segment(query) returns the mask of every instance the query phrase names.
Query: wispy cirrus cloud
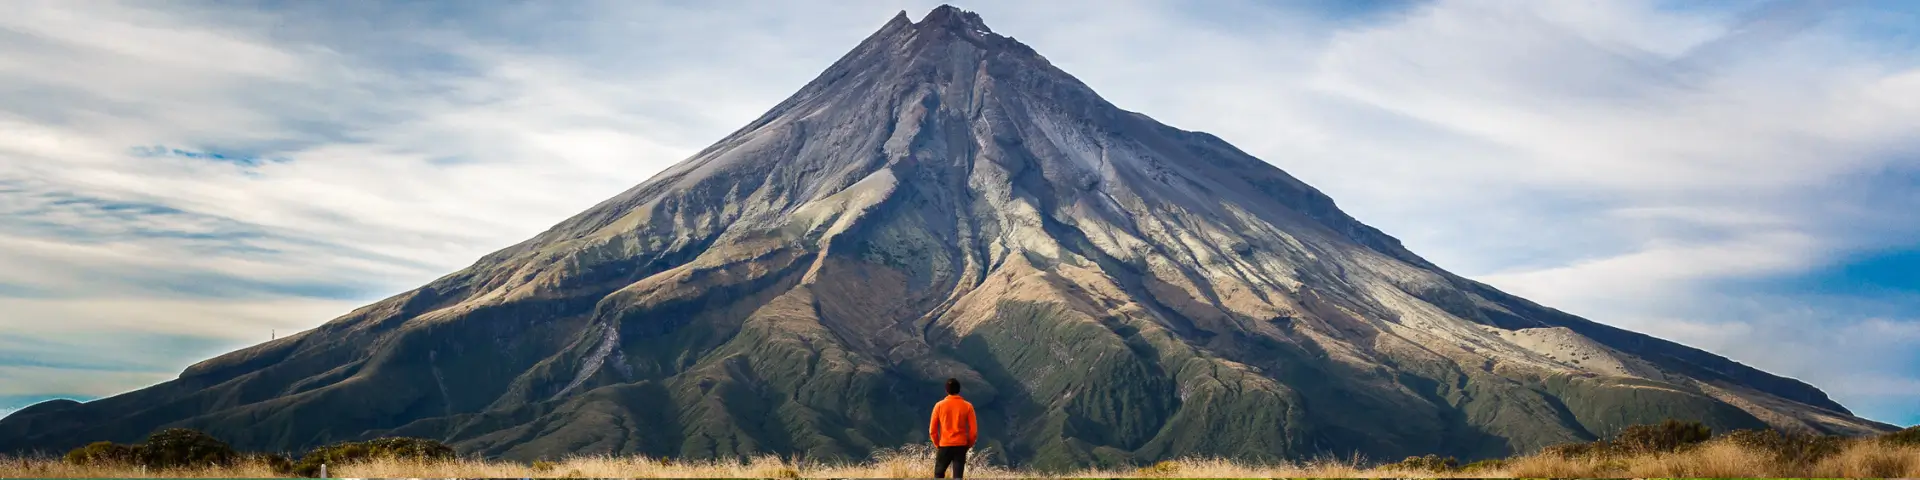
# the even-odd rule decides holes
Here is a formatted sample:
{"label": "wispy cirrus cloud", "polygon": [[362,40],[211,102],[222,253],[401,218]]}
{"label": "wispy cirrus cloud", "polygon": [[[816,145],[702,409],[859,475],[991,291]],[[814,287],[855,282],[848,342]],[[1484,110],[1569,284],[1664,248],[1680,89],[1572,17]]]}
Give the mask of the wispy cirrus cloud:
{"label": "wispy cirrus cloud", "polygon": [[[1819,385],[1876,419],[1920,422],[1911,329],[1920,312],[1905,286],[1817,289],[1879,252],[1917,249],[1920,181],[1920,76],[1915,9],[1882,3],[1784,1],[1750,5],[1637,2],[1421,1],[1185,4],[1155,1],[1019,3],[995,1],[966,5],[1120,104],[1183,128],[1212,132],[1328,192],[1348,210],[1446,267],[1558,308],[1702,347]],[[74,343],[73,353],[118,346],[127,356],[108,359],[0,344],[0,357],[40,362],[0,368],[0,384],[33,393],[104,395],[154,382],[207,355],[323,321],[373,299],[410,288],[514,242],[645,178],[736,128],[796,89],[897,10],[927,11],[932,2],[836,2],[810,5],[727,2],[688,4],[577,1],[433,4],[21,2],[0,22],[0,231],[0,328],[26,340]],[[78,368],[98,364],[152,366],[151,372]],[[184,336],[174,349],[127,348]]]}
{"label": "wispy cirrus cloud", "polygon": [[[591,31],[530,24],[591,19],[596,12],[503,3],[453,16],[396,5],[335,5],[341,10],[299,11],[301,5],[260,5],[259,10],[206,4],[40,2],[19,4],[0,24],[0,41],[11,53],[0,61],[0,306],[0,327],[22,343],[0,347],[0,394],[104,395],[151,384],[208,355],[316,324],[368,301],[425,282],[626,188],[709,142],[805,80],[791,70],[792,85],[759,84],[767,69],[818,68],[837,54],[834,46],[786,62],[742,61],[665,68],[550,55]],[[757,37],[736,36],[705,48],[801,48],[777,36],[806,26],[785,25]],[[737,20],[725,12],[683,12],[660,36]],[[626,47],[606,43],[604,55],[656,55],[686,46]],[[863,34],[849,30],[825,43],[850,42]],[[498,22],[495,28],[468,30],[467,22]],[[528,31],[550,32],[554,39],[514,35]]]}

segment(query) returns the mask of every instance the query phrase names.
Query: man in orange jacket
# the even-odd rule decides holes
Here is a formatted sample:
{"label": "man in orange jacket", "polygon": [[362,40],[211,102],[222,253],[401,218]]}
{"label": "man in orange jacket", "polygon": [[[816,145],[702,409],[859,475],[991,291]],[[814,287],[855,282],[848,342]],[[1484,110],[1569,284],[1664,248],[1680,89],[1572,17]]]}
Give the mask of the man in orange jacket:
{"label": "man in orange jacket", "polygon": [[951,464],[955,479],[964,478],[967,451],[977,442],[978,430],[973,406],[959,395],[960,385],[957,379],[949,378],[945,385],[947,397],[936,404],[933,410],[929,433],[936,449],[934,478],[943,478],[946,470]]}

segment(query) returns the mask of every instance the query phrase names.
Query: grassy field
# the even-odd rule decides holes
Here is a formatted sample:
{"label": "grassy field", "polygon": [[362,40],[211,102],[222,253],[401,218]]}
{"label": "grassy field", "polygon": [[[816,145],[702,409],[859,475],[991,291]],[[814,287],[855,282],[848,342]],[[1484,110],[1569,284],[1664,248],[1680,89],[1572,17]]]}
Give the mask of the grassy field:
{"label": "grassy field", "polygon": [[[1053,472],[1032,472],[992,465],[972,465],[967,476],[983,478],[1151,478],[1414,477],[1419,478],[1516,477],[1520,478],[1669,477],[1783,477],[1920,478],[1920,447],[1865,440],[1849,442],[1834,452],[1790,459],[1779,451],[1747,447],[1719,439],[1669,453],[1568,455],[1547,453],[1509,459],[1494,465],[1464,469],[1410,467],[1403,464],[1369,466],[1360,461],[1329,459],[1296,464],[1258,465],[1215,459],[1194,459],[1165,462],[1144,468]],[[630,478],[673,477],[788,478],[877,478],[930,477],[931,451],[923,447],[888,451],[865,463],[845,464],[800,462],[764,457],[742,462],[680,462],[638,457],[584,457],[534,464],[477,460],[431,461],[381,460],[328,467],[331,477],[417,478],[478,477],[505,478],[545,477]],[[240,477],[258,478],[282,476],[265,464],[245,463],[227,468],[145,471],[137,467],[83,466],[52,459],[0,458],[0,477],[17,478],[48,477],[124,478],[129,477]]]}

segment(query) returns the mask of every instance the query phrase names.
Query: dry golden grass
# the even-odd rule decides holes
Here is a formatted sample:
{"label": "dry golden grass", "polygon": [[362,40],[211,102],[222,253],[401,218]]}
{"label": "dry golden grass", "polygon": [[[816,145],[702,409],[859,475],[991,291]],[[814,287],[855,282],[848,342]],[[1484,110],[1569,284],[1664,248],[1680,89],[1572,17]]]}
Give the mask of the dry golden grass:
{"label": "dry golden grass", "polygon": [[[1044,473],[983,464],[978,454],[967,472],[970,478],[1302,478],[1416,477],[1421,478],[1515,477],[1525,478],[1780,477],[1920,478],[1920,446],[1896,446],[1870,440],[1848,443],[1839,453],[1809,464],[1783,464],[1766,452],[1744,449],[1731,443],[1711,442],[1675,453],[1567,458],[1539,455],[1514,458],[1501,468],[1470,471],[1429,471],[1366,466],[1360,459],[1324,459],[1299,463],[1264,465],[1221,459],[1186,459],[1135,469],[1105,469]],[[361,478],[656,478],[660,477],[797,478],[906,478],[931,476],[931,449],[923,446],[884,451],[864,463],[815,462],[766,456],[743,461],[669,461],[644,457],[585,456],[534,465],[504,461],[462,460],[433,462],[390,460],[330,466],[330,476]],[[55,459],[0,459],[0,478],[252,477],[279,477],[264,464],[245,464],[229,468],[156,471],[143,471],[136,467],[97,467],[70,465]]]}
{"label": "dry golden grass", "polygon": [[1670,478],[1920,478],[1920,446],[1898,446],[1876,441],[1856,441],[1848,444],[1838,453],[1815,462],[1800,464],[1779,461],[1771,453],[1749,449],[1725,442],[1711,442],[1677,452],[1624,456],[1593,456],[1570,458],[1536,455],[1512,460],[1502,473],[1508,476],[1523,478],[1550,477],[1618,478],[1622,477],[1641,478],[1661,477]]}
{"label": "dry golden grass", "polygon": [[1920,478],[1920,446],[1894,447],[1876,443],[1871,443],[1878,448],[1849,448],[1838,454],[1818,462],[1813,469],[1819,476],[1830,477]]}
{"label": "dry golden grass", "polygon": [[263,464],[245,464],[221,468],[178,469],[161,472],[145,470],[139,467],[113,466],[85,466],[69,464],[57,459],[0,458],[0,478],[136,478],[159,477],[186,478],[262,478],[283,476],[275,473],[271,467]]}

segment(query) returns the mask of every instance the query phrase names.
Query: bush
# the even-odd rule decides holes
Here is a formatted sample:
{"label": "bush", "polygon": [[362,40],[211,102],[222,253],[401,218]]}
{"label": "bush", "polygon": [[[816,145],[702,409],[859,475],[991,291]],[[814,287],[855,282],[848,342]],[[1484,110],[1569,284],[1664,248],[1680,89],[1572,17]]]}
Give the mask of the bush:
{"label": "bush", "polygon": [[1544,448],[1540,454],[1549,457],[1567,459],[1574,459],[1592,456],[1604,452],[1603,444],[1595,442],[1593,443],[1581,443],[1554,445]]}
{"label": "bush", "polygon": [[1671,453],[1706,441],[1712,438],[1711,428],[1699,422],[1682,422],[1674,420],[1668,420],[1658,424],[1645,424],[1626,427],[1612,439],[1586,443],[1564,444],[1546,447],[1539,454],[1543,456],[1566,459],[1591,458],[1653,453]]}
{"label": "bush", "polygon": [[102,441],[93,443],[69,452],[64,459],[69,463],[83,465],[115,465],[138,466],[154,469],[164,469],[190,467],[225,467],[234,465],[241,456],[228,445],[202,432],[183,428],[171,428],[152,433],[144,444],[125,445]]}
{"label": "bush", "polygon": [[116,465],[139,465],[143,454],[144,447],[139,445],[124,445],[103,441],[99,441],[71,451],[65,456],[65,461],[70,464],[81,465],[111,466]]}
{"label": "bush", "polygon": [[244,454],[242,458],[242,462],[263,465],[269,468],[278,475],[292,475],[294,472],[295,463],[288,455],[269,453],[254,453],[252,454]]}
{"label": "bush", "polygon": [[1442,457],[1432,454],[1408,457],[1396,463],[1383,466],[1390,469],[1439,472],[1445,472],[1454,470],[1458,468],[1458,460],[1453,457]]}
{"label": "bush", "polygon": [[1638,425],[1630,426],[1620,432],[1611,443],[1611,447],[1623,453],[1637,454],[1671,452],[1677,451],[1684,447],[1704,442],[1711,438],[1711,428],[1699,422],[1684,422],[1673,420],[1668,420],[1656,425]]}
{"label": "bush", "polygon": [[392,458],[434,460],[449,460],[455,458],[456,452],[450,447],[439,441],[427,439],[404,437],[384,437],[365,442],[373,456],[379,458]]}
{"label": "bush", "polygon": [[558,466],[555,462],[549,461],[542,460],[533,462],[530,466],[531,470],[543,472],[551,470]]}
{"label": "bush", "polygon": [[1892,433],[1884,435],[1880,438],[1881,441],[1892,445],[1911,446],[1920,446],[1920,426],[1914,426]]}
{"label": "bush", "polygon": [[1171,477],[1176,475],[1180,469],[1180,465],[1177,461],[1171,460],[1164,460],[1149,466],[1138,469],[1138,474],[1147,477]]}
{"label": "bush", "polygon": [[183,467],[232,466],[240,456],[230,446],[201,431],[182,428],[172,428],[156,432],[147,439],[142,457],[142,464],[150,468],[161,469]]}
{"label": "bush", "polygon": [[1730,443],[1745,449],[1761,451],[1772,455],[1774,460],[1783,464],[1803,466],[1809,465],[1841,452],[1847,444],[1847,438],[1830,435],[1812,435],[1792,433],[1785,433],[1767,428],[1766,430],[1736,430],[1716,437],[1715,441]]}
{"label": "bush", "polygon": [[361,442],[346,442],[317,448],[304,455],[294,467],[293,473],[302,476],[318,475],[320,464],[339,465],[376,459],[449,460],[455,458],[455,451],[450,447],[436,440],[403,437],[387,437]]}
{"label": "bush", "polygon": [[1458,471],[1465,473],[1484,472],[1504,470],[1507,466],[1507,461],[1502,459],[1486,459],[1469,463],[1458,468]]}

